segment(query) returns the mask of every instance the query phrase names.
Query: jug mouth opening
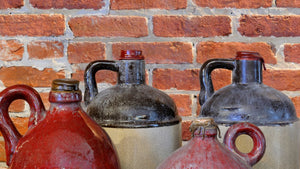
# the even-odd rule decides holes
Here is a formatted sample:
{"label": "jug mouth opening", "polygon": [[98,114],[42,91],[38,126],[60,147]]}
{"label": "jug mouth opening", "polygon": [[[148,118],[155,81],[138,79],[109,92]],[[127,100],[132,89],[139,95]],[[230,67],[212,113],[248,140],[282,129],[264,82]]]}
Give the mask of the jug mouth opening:
{"label": "jug mouth opening", "polygon": [[144,56],[142,55],[142,51],[140,50],[121,50],[121,54],[119,60],[144,60]]}
{"label": "jug mouth opening", "polygon": [[54,91],[71,92],[75,91],[79,91],[79,81],[77,80],[65,78],[66,79],[56,79],[52,81],[52,85],[51,90]]}
{"label": "jug mouth opening", "polygon": [[217,135],[220,137],[220,130],[218,126],[215,122],[213,118],[207,117],[208,118],[203,118],[193,121],[193,122],[190,127],[190,131],[191,131],[193,137],[195,136],[199,136],[203,138],[206,137],[213,137]]}
{"label": "jug mouth opening", "polygon": [[266,69],[264,59],[262,58],[258,52],[248,51],[238,51],[236,56],[235,60],[247,60],[260,61],[263,65],[265,71]]}

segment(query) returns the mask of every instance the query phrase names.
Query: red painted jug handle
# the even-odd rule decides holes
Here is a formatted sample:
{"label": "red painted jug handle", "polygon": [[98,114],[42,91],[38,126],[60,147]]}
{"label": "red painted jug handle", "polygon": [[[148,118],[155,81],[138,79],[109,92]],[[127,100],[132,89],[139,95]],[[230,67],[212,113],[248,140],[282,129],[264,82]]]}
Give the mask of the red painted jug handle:
{"label": "red painted jug handle", "polygon": [[19,140],[22,136],[18,131],[10,118],[8,113],[8,109],[10,105],[13,101],[18,99],[22,99],[27,101],[30,107],[31,113],[30,115],[28,127],[30,128],[37,124],[37,123],[45,117],[45,109],[41,99],[40,96],[37,91],[30,87],[25,85],[16,85],[7,88],[0,93],[0,130],[4,138],[5,142],[7,165],[9,166],[16,147]]}
{"label": "red painted jug handle", "polygon": [[[226,146],[232,151],[237,153],[238,154],[246,161],[252,166],[258,162],[263,156],[265,151],[266,145],[265,138],[262,132],[258,127],[251,123],[244,122],[242,123],[238,123],[233,125],[228,129],[226,133],[223,141]],[[238,150],[235,143],[237,136],[244,134],[248,135],[252,138],[253,142],[253,149],[248,153],[243,153]]]}

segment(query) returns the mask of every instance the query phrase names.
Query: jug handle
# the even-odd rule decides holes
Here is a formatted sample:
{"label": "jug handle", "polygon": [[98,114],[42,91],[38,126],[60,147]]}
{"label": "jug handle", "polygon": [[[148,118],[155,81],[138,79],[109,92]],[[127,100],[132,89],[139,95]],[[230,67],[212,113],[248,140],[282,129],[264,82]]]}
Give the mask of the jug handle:
{"label": "jug handle", "polygon": [[34,126],[45,117],[46,111],[45,113],[45,108],[38,92],[32,88],[28,86],[24,85],[15,85],[7,88],[0,93],[0,130],[3,135],[5,142],[6,155],[7,165],[9,166],[11,162],[14,152],[19,140],[22,136],[18,131],[9,116],[8,109],[10,105],[14,100],[21,99],[27,101],[30,107],[31,112],[28,125],[28,130]]}
{"label": "jug handle", "polygon": [[235,61],[231,59],[212,59],[207,61],[201,66],[200,73],[200,84],[201,88],[199,96],[199,101],[200,105],[203,105],[207,99],[213,95],[214,91],[213,83],[212,82],[211,77],[211,73],[214,69],[221,68],[231,70],[233,70],[235,66]]}
{"label": "jug handle", "polygon": [[[241,122],[243,123],[238,123],[233,125],[228,129],[226,133],[223,141],[229,150],[236,153],[246,161],[252,166],[258,162],[263,156],[265,152],[266,144],[265,138],[261,130],[255,125],[251,123],[245,122]],[[252,138],[253,142],[253,149],[248,153],[243,153],[238,150],[235,143],[237,137],[241,135],[244,134],[248,135]]]}
{"label": "jug handle", "polygon": [[117,63],[114,61],[99,60],[92,62],[87,66],[85,70],[84,77],[85,90],[84,99],[85,105],[88,105],[94,98],[98,93],[97,84],[96,85],[95,75],[97,71],[102,70],[109,70],[113,71],[118,72],[119,69]]}

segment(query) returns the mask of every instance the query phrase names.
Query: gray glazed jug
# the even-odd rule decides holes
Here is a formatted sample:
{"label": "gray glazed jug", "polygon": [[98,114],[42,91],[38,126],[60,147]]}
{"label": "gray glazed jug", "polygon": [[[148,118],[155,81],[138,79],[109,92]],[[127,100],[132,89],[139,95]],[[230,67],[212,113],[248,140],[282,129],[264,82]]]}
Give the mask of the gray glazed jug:
{"label": "gray glazed jug", "polygon": [[[94,61],[87,66],[85,73],[85,95],[84,100],[87,106],[87,112],[109,135],[117,149],[119,156],[122,169],[153,169],[170,154],[175,150],[181,146],[181,119],[178,115],[176,107],[173,100],[168,95],[161,91],[145,84],[145,65],[144,58],[141,51],[131,50],[121,51],[120,61]],[[117,85],[104,90],[98,93],[95,78],[95,72],[105,69],[117,72],[118,76],[118,81]]]}
{"label": "gray glazed jug", "polygon": [[[258,126],[263,132],[266,138],[266,151],[265,155],[260,162],[253,167],[263,169],[267,168],[278,169],[286,168],[293,169],[300,169],[300,148],[299,131],[300,123],[296,115],[295,108],[291,100],[283,93],[268,86],[263,84],[262,74],[263,60],[258,53],[245,51],[237,52],[236,59],[214,59],[206,61],[202,66],[200,72],[200,79],[201,89],[199,97],[199,101],[201,105],[201,109],[200,116],[214,118],[219,125],[220,129],[224,131],[230,126],[238,122],[249,122]],[[232,70],[232,84],[229,85],[215,92],[213,86],[211,78],[211,71],[220,68]],[[248,144],[241,143],[243,146]]]}

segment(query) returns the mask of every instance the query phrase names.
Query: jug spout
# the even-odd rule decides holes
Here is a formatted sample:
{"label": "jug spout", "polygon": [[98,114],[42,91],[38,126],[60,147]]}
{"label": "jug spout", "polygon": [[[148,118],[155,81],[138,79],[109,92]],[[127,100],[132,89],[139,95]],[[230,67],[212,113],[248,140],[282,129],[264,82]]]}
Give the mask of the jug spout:
{"label": "jug spout", "polygon": [[31,113],[30,115],[28,127],[29,129],[32,128],[40,121],[45,117],[45,109],[41,99],[37,91],[30,87],[25,85],[16,85],[7,88],[0,93],[0,130],[3,135],[5,142],[6,155],[7,163],[8,167],[10,165],[12,157],[15,152],[15,149],[17,145],[19,140],[22,136],[18,131],[9,116],[8,111],[9,106],[14,100],[21,99],[26,100],[30,106]]}

